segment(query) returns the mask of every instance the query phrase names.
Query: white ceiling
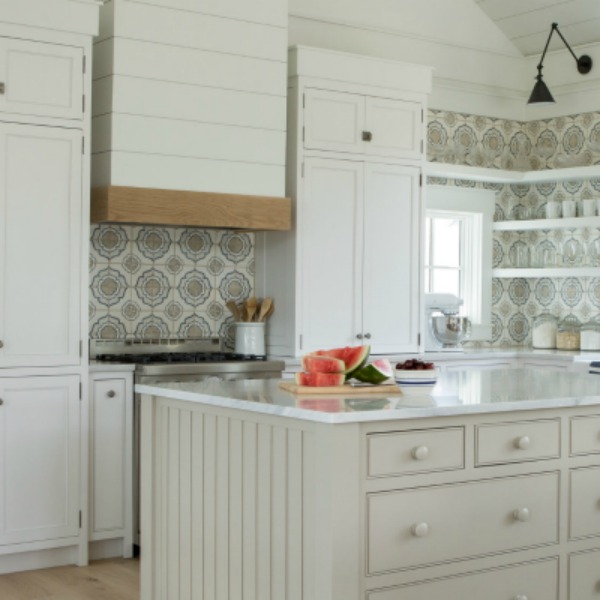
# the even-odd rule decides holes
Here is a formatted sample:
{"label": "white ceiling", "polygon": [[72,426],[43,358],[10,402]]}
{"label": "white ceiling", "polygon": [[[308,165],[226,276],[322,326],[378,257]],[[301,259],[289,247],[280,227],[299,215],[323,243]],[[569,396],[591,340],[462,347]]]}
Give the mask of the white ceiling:
{"label": "white ceiling", "polygon": [[[600,0],[474,0],[478,5],[497,25],[503,32],[525,56],[541,55],[553,22],[558,23],[559,29],[571,47],[593,42],[600,42]],[[566,48],[559,36],[554,33],[549,50]],[[579,56],[580,52],[574,51]]]}

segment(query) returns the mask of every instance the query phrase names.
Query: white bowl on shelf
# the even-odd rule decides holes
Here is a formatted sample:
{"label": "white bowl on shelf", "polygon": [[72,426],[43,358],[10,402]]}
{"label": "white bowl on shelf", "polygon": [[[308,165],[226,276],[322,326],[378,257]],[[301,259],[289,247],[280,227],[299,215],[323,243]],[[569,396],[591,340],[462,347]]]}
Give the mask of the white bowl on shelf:
{"label": "white bowl on shelf", "polygon": [[394,375],[395,381],[399,386],[403,394],[410,395],[429,395],[433,389],[437,381],[438,375],[438,368],[425,370],[416,370],[394,369]]}

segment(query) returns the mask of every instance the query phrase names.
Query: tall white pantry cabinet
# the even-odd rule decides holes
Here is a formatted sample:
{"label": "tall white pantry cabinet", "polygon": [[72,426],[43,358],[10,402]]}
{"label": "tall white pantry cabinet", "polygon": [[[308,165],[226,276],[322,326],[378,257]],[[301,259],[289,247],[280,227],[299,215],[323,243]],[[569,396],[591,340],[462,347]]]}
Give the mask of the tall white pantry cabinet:
{"label": "tall white pantry cabinet", "polygon": [[94,0],[0,0],[0,451],[0,573],[49,565],[87,562],[87,536],[85,532],[87,497],[87,330],[87,270],[89,215],[89,117],[91,40],[98,30],[98,3]]}
{"label": "tall white pantry cabinet", "polygon": [[426,100],[431,87],[431,68],[307,47],[289,49],[287,195],[293,197],[293,231],[269,233],[257,237],[257,292],[275,297],[278,306],[267,331],[268,350],[270,354],[295,356],[323,347],[370,344],[373,353],[412,352],[420,349],[422,277],[421,272],[423,207],[422,186]]}

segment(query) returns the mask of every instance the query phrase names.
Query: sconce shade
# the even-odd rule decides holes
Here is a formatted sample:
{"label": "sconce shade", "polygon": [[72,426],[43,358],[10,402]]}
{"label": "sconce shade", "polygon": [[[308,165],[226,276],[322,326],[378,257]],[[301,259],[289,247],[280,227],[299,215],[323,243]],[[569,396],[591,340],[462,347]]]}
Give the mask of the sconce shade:
{"label": "sconce shade", "polygon": [[543,80],[541,73],[536,77],[536,82],[529,98],[528,104],[549,104],[556,103],[549,89]]}

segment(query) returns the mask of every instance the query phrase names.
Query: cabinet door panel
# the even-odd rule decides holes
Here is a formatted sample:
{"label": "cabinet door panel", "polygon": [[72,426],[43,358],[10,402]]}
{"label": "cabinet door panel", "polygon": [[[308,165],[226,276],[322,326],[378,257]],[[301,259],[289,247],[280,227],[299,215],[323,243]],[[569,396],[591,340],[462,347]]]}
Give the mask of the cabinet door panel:
{"label": "cabinet door panel", "polygon": [[363,332],[370,335],[372,351],[378,353],[418,351],[418,336],[420,329],[421,316],[419,307],[420,257],[421,238],[418,169],[389,165],[376,165],[366,164],[365,170],[364,233],[363,300]]}
{"label": "cabinet door panel", "polygon": [[132,400],[127,398],[125,379],[103,379],[93,381],[92,386],[90,418],[91,464],[91,513],[90,524],[92,540],[113,537],[117,534],[124,535],[128,513],[132,510],[127,505],[127,501],[131,502],[131,494],[126,493],[131,476],[131,438],[132,434],[131,407]]}
{"label": "cabinet door panel", "polygon": [[79,361],[80,318],[81,207],[81,132],[67,129],[8,124],[0,124],[0,248],[2,252],[0,264],[0,339],[4,343],[0,353],[0,366],[37,366],[76,365]]}
{"label": "cabinet door panel", "polygon": [[0,490],[0,545],[76,536],[79,530],[78,517],[79,511],[80,404],[78,390],[79,378],[72,376],[0,379],[0,393],[3,403],[0,407]]}
{"label": "cabinet door panel", "polygon": [[0,38],[0,80],[5,86],[5,92],[0,97],[0,112],[45,117],[53,117],[69,119],[83,119],[83,48],[8,38]]}
{"label": "cabinet door panel", "polygon": [[372,133],[372,140],[364,145],[365,154],[377,156],[393,156],[405,158],[420,158],[422,153],[421,145],[422,135],[422,111],[420,103],[373,97],[366,97],[366,115],[365,120],[367,129]]}
{"label": "cabinet door panel", "polygon": [[362,251],[362,236],[358,230],[361,217],[363,178],[363,164],[346,161],[308,159],[305,164],[304,193],[301,211],[298,220],[299,239],[302,245],[300,270],[301,294],[301,316],[304,352],[322,347],[341,346],[357,343],[356,334],[360,332],[358,317],[360,313],[360,259]]}
{"label": "cabinet door panel", "polygon": [[362,132],[364,128],[364,97],[356,94],[311,89],[307,89],[305,93],[304,127],[304,146],[308,149],[316,149],[342,152],[363,153]]}
{"label": "cabinet door panel", "polygon": [[596,549],[592,551],[584,552],[569,555],[569,600],[596,600],[600,595],[600,550]]}

